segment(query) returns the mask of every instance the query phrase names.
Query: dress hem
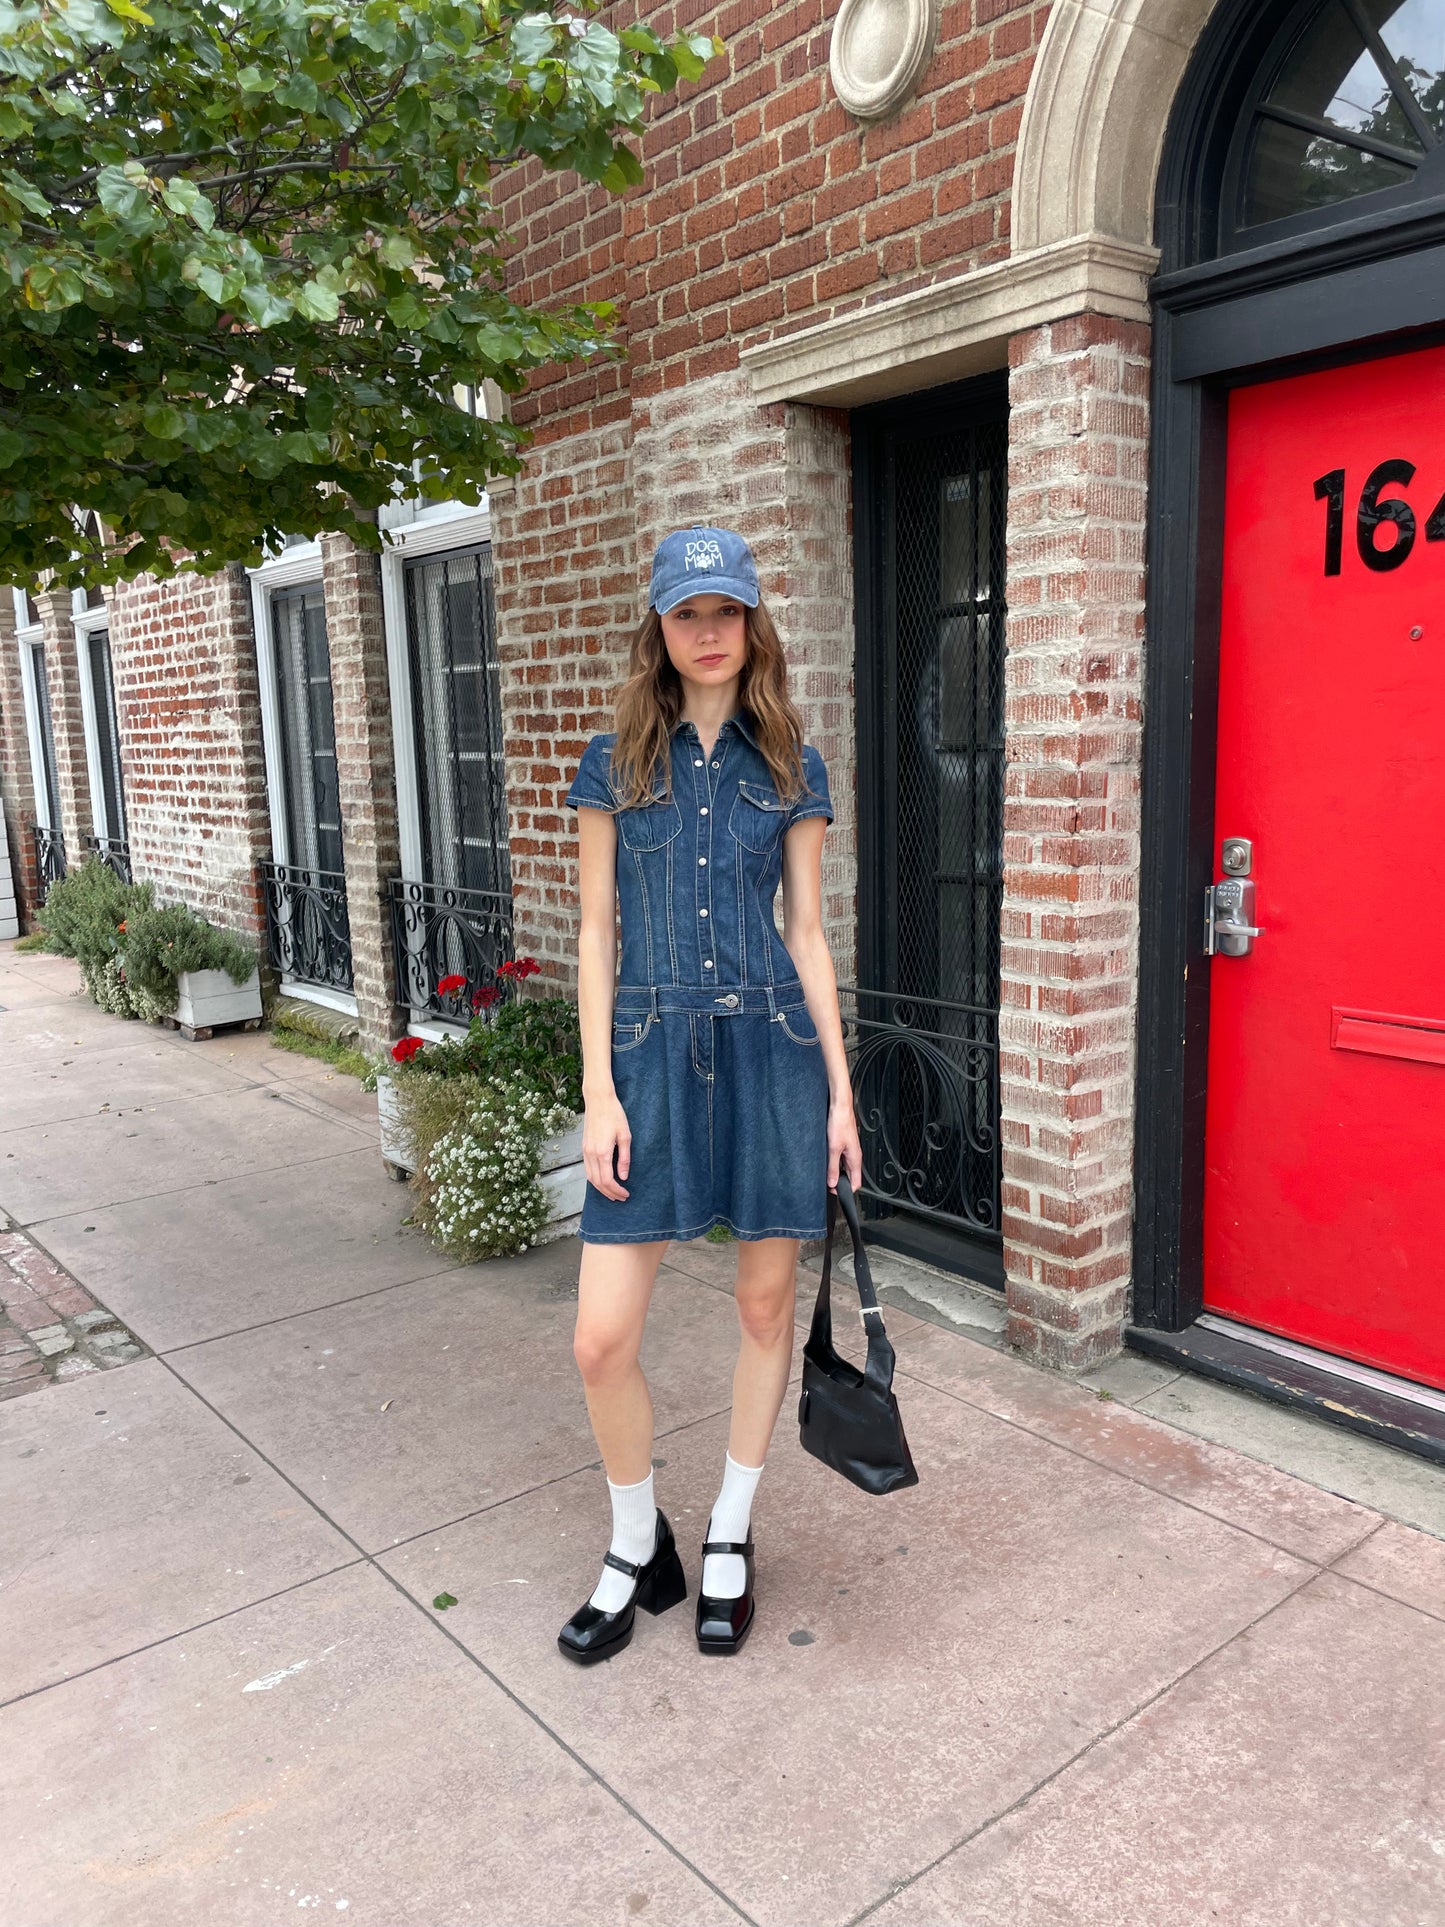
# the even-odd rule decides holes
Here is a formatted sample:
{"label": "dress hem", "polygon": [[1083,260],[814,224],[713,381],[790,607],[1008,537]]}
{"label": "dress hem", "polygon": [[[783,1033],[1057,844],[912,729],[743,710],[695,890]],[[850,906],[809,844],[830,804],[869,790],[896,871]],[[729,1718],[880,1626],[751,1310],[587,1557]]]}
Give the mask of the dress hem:
{"label": "dress hem", "polygon": [[575,1235],[583,1242],[610,1243],[687,1242],[701,1237],[718,1224],[725,1225],[735,1239],[742,1241],[755,1241],[772,1237],[789,1237],[801,1239],[822,1239],[826,1234],[826,1225],[819,1225],[816,1229],[783,1227],[748,1230],[737,1228],[723,1214],[715,1214],[713,1218],[698,1227],[644,1232],[584,1232],[579,1229]]}

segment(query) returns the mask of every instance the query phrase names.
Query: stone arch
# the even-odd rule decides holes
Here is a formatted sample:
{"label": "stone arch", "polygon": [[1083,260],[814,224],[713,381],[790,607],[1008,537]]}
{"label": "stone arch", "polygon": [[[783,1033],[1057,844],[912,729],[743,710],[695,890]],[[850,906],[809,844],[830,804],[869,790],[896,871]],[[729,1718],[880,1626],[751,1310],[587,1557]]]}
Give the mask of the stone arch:
{"label": "stone arch", "polygon": [[1019,136],[1012,209],[1012,253],[1017,255],[1084,236],[1095,236],[1137,247],[1152,246],[1154,195],[1166,126],[1181,79],[1205,24],[1220,0],[1055,0],[1030,82]]}

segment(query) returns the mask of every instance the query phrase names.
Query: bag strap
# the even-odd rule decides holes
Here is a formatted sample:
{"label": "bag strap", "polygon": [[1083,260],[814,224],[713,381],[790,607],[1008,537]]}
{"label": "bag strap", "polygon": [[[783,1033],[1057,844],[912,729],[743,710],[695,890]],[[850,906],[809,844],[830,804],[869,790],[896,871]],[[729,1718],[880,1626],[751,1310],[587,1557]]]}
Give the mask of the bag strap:
{"label": "bag strap", "polygon": [[867,1357],[864,1378],[879,1391],[887,1392],[891,1386],[896,1360],[873,1282],[856,1199],[846,1172],[840,1165],[836,1191],[829,1190],[826,1239],[820,1285],[806,1349],[822,1359],[833,1352],[831,1309],[832,1258],[837,1215],[841,1205],[852,1239],[855,1278],[860,1304],[860,1312],[867,1336]]}

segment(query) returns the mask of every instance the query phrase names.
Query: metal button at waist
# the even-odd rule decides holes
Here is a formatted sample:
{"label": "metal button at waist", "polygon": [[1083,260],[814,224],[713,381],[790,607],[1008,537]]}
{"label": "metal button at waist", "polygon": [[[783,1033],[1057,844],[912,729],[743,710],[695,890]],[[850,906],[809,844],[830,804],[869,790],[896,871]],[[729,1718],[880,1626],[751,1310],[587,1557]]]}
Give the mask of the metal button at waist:
{"label": "metal button at waist", "polygon": [[738,994],[734,992],[730,992],[716,999],[729,1007],[736,1007],[740,1000]]}

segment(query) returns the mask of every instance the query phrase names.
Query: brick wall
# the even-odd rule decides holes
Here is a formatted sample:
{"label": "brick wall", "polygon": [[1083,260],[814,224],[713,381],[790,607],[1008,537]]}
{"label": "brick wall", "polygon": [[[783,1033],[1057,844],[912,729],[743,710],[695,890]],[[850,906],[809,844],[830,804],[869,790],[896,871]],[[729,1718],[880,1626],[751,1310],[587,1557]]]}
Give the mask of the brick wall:
{"label": "brick wall", "polygon": [[256,937],[265,926],[257,865],[271,847],[249,582],[243,569],[236,567],[208,577],[183,575],[161,583],[147,576],[112,593],[111,645],[132,866],[136,879],[152,878],[162,901],[181,900],[217,923]]}
{"label": "brick wall", "polygon": [[575,818],[561,803],[590,735],[612,727],[612,691],[625,673],[630,637],[636,620],[634,520],[631,489],[630,426],[626,414],[536,450],[516,484],[491,496],[502,705],[509,800],[509,836],[517,955],[535,955],[544,968],[537,987],[555,993],[575,976],[577,886]]}
{"label": "brick wall", "polygon": [[30,827],[35,818],[35,794],[26,724],[19,649],[16,639],[13,597],[8,589],[0,590],[0,789],[12,874],[22,927],[30,927],[38,901],[34,845]]}
{"label": "brick wall", "polygon": [[1135,324],[1081,317],[1017,336],[1011,343],[1005,824],[1001,1044],[1004,1221],[1012,1340],[1046,1362],[1078,1369],[1114,1352],[1127,1305],[1131,1231],[1134,1044],[1138,962],[1139,783],[1148,411],[1148,330]]}
{"label": "brick wall", "polygon": [[390,928],[388,884],[400,871],[395,759],[379,556],[340,536],[322,537],[322,569],[330,663],[343,850],[359,1033],[364,1047],[378,1051],[399,1033],[394,960]]}
{"label": "brick wall", "polygon": [[60,828],[65,846],[68,865],[77,867],[85,860],[85,838],[94,833],[78,657],[70,591],[41,593],[35,597],[43,628],[45,666],[53,735],[56,781],[60,805]]}
{"label": "brick wall", "polygon": [[[567,189],[535,167],[508,177],[499,190],[500,213],[513,238],[511,281],[518,298],[542,302],[587,298],[625,299],[630,384],[644,393],[733,369],[741,346],[1001,258],[1009,250],[1009,187],[1023,100],[1049,8],[1016,0],[953,0],[942,6],[935,52],[913,101],[890,122],[860,127],[836,102],[828,72],[828,43],[838,0],[732,0],[732,5],[606,8],[609,23],[623,27],[642,10],[657,30],[717,31],[728,46],[703,79],[656,101],[642,151],[648,180],[620,205],[596,188]],[[556,371],[539,382],[517,417],[540,421],[549,435],[620,391],[622,379],[614,369]]]}
{"label": "brick wall", "polygon": [[792,693],[802,713],[805,733],[827,760],[837,817],[824,850],[825,919],[842,979],[853,970],[856,918],[848,437],[845,417],[828,410],[752,403],[745,379],[736,372],[695,381],[684,391],[634,399],[629,417],[544,443],[534,451],[517,486],[493,498],[493,520],[517,947],[543,961],[547,978],[566,985],[575,974],[577,893],[575,817],[559,804],[591,733],[613,727],[612,699],[626,672],[631,633],[646,604],[645,585],[653,545],[666,530],[696,521],[726,523],[748,536],[757,558],[763,590],[785,641]]}

